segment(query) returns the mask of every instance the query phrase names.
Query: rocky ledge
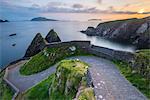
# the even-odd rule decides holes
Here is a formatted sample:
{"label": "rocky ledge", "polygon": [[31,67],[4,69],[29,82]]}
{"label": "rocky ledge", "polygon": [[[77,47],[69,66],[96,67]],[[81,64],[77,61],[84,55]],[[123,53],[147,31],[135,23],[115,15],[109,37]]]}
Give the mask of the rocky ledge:
{"label": "rocky ledge", "polygon": [[137,18],[121,20],[112,21],[101,23],[95,28],[93,27],[89,27],[86,29],[88,30],[82,31],[81,32],[86,34],[90,36],[98,36],[102,37],[106,39],[111,39],[115,41],[117,41],[123,43],[129,43],[134,45],[137,46],[138,49],[149,48],[150,48],[150,17],[145,17],[147,18],[137,19]]}

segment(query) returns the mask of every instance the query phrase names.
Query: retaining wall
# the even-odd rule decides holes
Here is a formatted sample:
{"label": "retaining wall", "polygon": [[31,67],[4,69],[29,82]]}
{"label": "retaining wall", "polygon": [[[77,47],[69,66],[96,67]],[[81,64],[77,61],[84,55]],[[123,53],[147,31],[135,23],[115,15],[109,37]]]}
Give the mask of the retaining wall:
{"label": "retaining wall", "polygon": [[78,46],[82,48],[89,48],[91,44],[90,41],[69,41],[67,42],[60,42],[54,43],[46,44],[46,47],[52,48],[53,47],[68,46],[72,46],[70,45]]}
{"label": "retaining wall", "polygon": [[90,51],[89,49],[90,53],[91,53],[97,56],[105,58],[109,60],[116,60],[114,59],[124,61],[128,63],[131,63],[134,58],[134,53],[124,51],[120,51],[106,48],[93,45],[92,44]]}
{"label": "retaining wall", "polygon": [[47,44],[46,47],[50,48],[64,46],[77,46],[84,49],[90,53],[97,56],[110,60],[115,60],[113,59],[120,60],[124,61],[128,63],[132,62],[133,58],[134,58],[134,54],[130,52],[122,51],[115,50],[103,47],[92,45],[91,45],[90,41],[70,41],[66,42],[60,42]]}

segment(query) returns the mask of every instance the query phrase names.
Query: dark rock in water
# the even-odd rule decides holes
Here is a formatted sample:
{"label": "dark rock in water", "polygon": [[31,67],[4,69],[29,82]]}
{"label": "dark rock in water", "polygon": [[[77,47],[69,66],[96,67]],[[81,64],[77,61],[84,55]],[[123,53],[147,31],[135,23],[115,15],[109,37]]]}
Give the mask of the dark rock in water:
{"label": "dark rock in water", "polygon": [[15,32],[14,34],[10,34],[9,36],[13,36],[17,35]]}
{"label": "dark rock in water", "polygon": [[140,49],[146,48],[150,48],[150,17],[145,17],[147,18],[137,19],[137,18],[121,20],[112,21],[101,23],[95,28],[89,27],[85,31],[84,33],[90,36],[98,36],[102,37],[106,39],[109,39],[120,42],[121,43],[128,43],[132,44],[136,46]]}
{"label": "dark rock in water", "polygon": [[56,32],[52,29],[53,30],[50,30],[46,37],[45,36],[45,40],[49,43],[56,42],[61,42],[61,40]]}
{"label": "dark rock in water", "polygon": [[83,30],[79,32],[84,33],[87,32]]}
{"label": "dark rock in water", "polygon": [[44,39],[40,33],[37,33],[36,35],[29,46],[25,54],[25,57],[30,57],[38,53],[42,50],[43,50],[46,44]]}
{"label": "dark rock in water", "polygon": [[0,19],[0,22],[10,22],[8,20],[4,20]]}
{"label": "dark rock in water", "polygon": [[12,46],[15,46],[17,44],[12,44]]}
{"label": "dark rock in water", "polygon": [[[96,34],[94,33],[96,32],[94,27],[88,27],[86,31],[82,31],[82,33],[84,33],[88,35],[88,36],[95,36]],[[95,35],[94,35],[94,34],[95,34]]]}

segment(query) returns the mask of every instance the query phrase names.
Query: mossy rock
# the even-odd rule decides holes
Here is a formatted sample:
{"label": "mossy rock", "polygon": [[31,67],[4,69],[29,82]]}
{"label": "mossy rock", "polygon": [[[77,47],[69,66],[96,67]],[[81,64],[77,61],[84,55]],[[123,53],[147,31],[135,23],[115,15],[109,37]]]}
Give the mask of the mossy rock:
{"label": "mossy rock", "polygon": [[88,66],[87,64],[78,60],[65,60],[61,61],[57,68],[54,81],[53,82],[50,89],[50,97],[54,99],[60,99],[60,97],[63,97],[63,99],[68,99],[66,100],[70,99],[69,100],[74,98],[82,81],[82,78],[85,77],[86,77]]}

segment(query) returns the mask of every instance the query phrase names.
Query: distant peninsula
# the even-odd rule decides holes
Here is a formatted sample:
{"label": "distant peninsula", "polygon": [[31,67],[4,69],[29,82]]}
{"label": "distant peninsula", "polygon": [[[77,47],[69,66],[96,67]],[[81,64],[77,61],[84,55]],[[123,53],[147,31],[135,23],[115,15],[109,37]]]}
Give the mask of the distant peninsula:
{"label": "distant peninsula", "polygon": [[87,21],[101,21],[103,19],[90,19]]}
{"label": "distant peninsula", "polygon": [[43,17],[37,17],[30,20],[33,21],[60,21],[55,19],[50,19]]}
{"label": "distant peninsula", "polygon": [[10,22],[8,20],[4,20],[0,19],[0,22]]}

